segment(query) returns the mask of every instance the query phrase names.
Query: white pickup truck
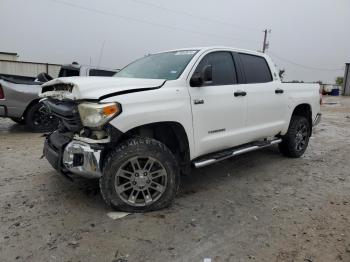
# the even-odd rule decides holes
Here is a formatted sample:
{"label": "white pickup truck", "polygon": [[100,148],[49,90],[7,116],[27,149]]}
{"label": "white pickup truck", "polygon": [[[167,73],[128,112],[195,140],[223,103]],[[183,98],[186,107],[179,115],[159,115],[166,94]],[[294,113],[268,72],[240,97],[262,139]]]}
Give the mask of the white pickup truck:
{"label": "white pickup truck", "polygon": [[48,135],[44,145],[44,155],[54,168],[69,176],[79,175],[91,178],[99,178],[102,196],[107,204],[116,209],[129,212],[143,212],[163,208],[171,204],[179,188],[180,174],[189,174],[192,167],[200,168],[243,153],[277,144],[282,154],[289,157],[300,157],[306,150],[312,131],[312,127],[320,121],[320,101],[319,86],[315,84],[302,84],[282,83],[271,59],[262,53],[223,47],[181,49],[158,53],[146,56],[130,64],[110,78],[95,78],[71,77],[55,79],[43,85],[40,95],[53,114],[62,120],[59,129]]}

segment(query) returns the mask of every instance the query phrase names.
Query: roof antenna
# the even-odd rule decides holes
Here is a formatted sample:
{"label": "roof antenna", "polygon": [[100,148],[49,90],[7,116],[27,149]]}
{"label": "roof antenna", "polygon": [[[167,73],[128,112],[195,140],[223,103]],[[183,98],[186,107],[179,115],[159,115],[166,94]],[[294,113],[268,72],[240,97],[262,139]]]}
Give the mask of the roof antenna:
{"label": "roof antenna", "polygon": [[106,40],[104,40],[101,47],[100,54],[98,62],[98,68],[100,65],[103,54],[104,50],[104,48]]}

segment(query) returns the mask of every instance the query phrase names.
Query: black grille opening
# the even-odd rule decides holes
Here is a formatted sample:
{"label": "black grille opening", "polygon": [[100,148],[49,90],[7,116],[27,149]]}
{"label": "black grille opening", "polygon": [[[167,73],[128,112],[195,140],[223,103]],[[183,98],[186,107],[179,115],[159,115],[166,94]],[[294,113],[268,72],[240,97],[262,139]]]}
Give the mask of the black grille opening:
{"label": "black grille opening", "polygon": [[49,109],[51,113],[60,119],[61,123],[62,124],[70,131],[76,132],[80,130],[82,126],[79,113],[77,104],[73,101],[65,101],[57,100],[50,98],[48,99],[43,101],[45,104]]}

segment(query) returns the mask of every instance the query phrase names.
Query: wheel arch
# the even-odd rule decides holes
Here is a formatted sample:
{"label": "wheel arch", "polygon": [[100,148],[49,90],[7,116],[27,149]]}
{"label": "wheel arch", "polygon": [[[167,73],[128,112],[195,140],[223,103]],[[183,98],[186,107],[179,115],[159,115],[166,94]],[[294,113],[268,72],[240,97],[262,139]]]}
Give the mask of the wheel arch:
{"label": "wheel arch", "polygon": [[290,120],[292,119],[292,116],[305,116],[308,121],[310,125],[310,135],[309,133],[310,137],[312,133],[312,123],[313,125],[312,116],[312,108],[310,104],[306,103],[302,103],[297,105],[296,105],[291,115]]}
{"label": "wheel arch", "polygon": [[188,174],[191,168],[190,161],[190,146],[188,136],[184,127],[181,123],[173,121],[160,121],[162,122],[157,122],[145,124],[135,127],[134,127],[123,133],[119,139],[120,141],[136,136],[146,137],[155,139],[166,145],[174,155],[178,162],[180,169],[183,174]]}
{"label": "wheel arch", "polygon": [[40,99],[38,98],[36,99],[34,99],[28,104],[23,112],[22,116],[21,117],[21,118],[25,118],[27,113],[31,107],[38,103],[39,103]]}

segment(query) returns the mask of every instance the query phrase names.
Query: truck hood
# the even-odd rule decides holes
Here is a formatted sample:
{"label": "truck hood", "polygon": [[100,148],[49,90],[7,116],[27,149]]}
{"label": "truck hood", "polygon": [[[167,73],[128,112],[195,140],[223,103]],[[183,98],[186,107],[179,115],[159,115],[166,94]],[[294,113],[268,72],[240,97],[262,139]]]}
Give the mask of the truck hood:
{"label": "truck hood", "polygon": [[52,97],[60,100],[64,99],[79,100],[89,99],[96,100],[101,100],[109,97],[127,93],[150,90],[159,88],[167,81],[163,79],[152,79],[130,78],[108,77],[64,77],[60,78],[54,79],[42,85],[42,88],[39,96],[43,98],[46,97]]}

